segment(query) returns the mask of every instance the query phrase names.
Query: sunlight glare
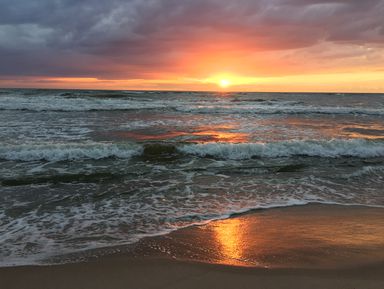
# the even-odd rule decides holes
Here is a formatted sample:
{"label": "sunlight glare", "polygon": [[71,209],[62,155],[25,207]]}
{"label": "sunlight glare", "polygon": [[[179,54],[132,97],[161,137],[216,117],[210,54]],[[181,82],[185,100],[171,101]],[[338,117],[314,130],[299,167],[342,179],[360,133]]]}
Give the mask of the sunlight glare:
{"label": "sunlight glare", "polygon": [[222,88],[226,88],[231,85],[231,82],[227,79],[221,79],[219,82],[219,86]]}

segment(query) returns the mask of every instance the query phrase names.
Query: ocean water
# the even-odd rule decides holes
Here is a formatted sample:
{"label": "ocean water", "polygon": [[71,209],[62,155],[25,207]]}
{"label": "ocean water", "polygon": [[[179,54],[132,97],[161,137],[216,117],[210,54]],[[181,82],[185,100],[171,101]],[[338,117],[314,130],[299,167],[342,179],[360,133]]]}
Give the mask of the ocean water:
{"label": "ocean water", "polygon": [[229,217],[233,214],[256,209],[301,205],[315,203],[384,207],[384,94],[235,93],[182,92],[26,90],[0,90],[0,266],[49,263],[53,257],[94,249],[131,244],[144,237],[162,234],[184,227]]}

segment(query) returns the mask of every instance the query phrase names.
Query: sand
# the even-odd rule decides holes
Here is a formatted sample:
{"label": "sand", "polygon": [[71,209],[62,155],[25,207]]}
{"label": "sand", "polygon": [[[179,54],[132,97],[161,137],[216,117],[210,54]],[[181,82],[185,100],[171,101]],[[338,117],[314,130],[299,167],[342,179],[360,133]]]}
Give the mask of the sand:
{"label": "sand", "polygon": [[356,207],[322,206],[306,206],[286,209],[279,209],[260,211],[221,221],[214,222],[207,225],[180,230],[165,236],[146,239],[133,246],[127,252],[88,260],[88,262],[51,266],[33,266],[0,268],[0,289],[51,289],[60,288],[71,289],[164,288],[250,288],[341,289],[384,289],[384,209]]}
{"label": "sand", "polygon": [[95,262],[45,267],[30,267],[8,268],[0,270],[0,288],[9,289],[17,288],[30,289],[106,289],[135,288],[140,289],[153,288],[184,289],[209,288],[261,288],[266,289],[270,288],[321,289],[333,288],[338,289],[384,289],[384,264],[345,270],[334,270],[278,269],[261,269],[234,267],[228,267],[220,265],[201,264],[158,259],[135,259],[116,257],[114,258],[107,258]]}

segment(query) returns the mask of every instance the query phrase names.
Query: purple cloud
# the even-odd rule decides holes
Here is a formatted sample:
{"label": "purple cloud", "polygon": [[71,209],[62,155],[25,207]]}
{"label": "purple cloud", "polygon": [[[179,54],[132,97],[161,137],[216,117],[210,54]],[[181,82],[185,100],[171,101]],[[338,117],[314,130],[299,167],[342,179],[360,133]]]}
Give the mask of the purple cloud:
{"label": "purple cloud", "polygon": [[243,53],[251,53],[259,51],[279,51],[308,48],[323,43],[358,45],[384,45],[384,0],[378,0],[245,0],[241,1],[223,0],[141,0],[84,1],[66,0],[56,1],[44,0],[28,1],[0,0],[0,74],[20,76],[67,76],[113,78],[145,78],[150,71],[173,72],[184,68],[177,65],[186,55],[193,55],[199,46],[223,53],[232,53],[242,47],[249,48]]}

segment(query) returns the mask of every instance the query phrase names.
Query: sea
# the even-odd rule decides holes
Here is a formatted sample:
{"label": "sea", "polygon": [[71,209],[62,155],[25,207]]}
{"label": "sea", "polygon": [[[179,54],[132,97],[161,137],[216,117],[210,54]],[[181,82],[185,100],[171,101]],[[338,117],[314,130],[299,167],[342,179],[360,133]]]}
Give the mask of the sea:
{"label": "sea", "polygon": [[185,227],[202,224],[250,211],[310,204],[314,203],[384,207],[384,94],[185,92],[159,91],[121,91],[0,89],[0,266],[43,264],[67,260],[59,257],[89,251],[131,245],[145,237],[161,235]]}

